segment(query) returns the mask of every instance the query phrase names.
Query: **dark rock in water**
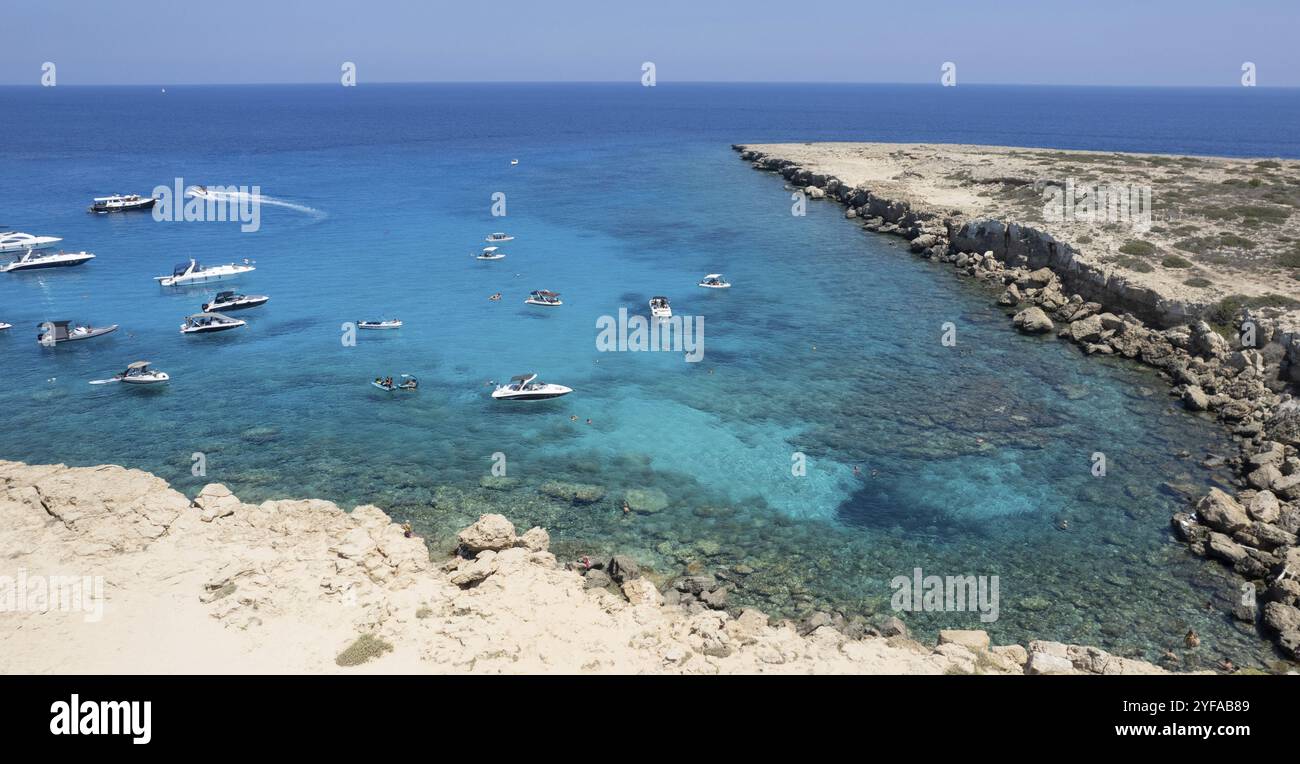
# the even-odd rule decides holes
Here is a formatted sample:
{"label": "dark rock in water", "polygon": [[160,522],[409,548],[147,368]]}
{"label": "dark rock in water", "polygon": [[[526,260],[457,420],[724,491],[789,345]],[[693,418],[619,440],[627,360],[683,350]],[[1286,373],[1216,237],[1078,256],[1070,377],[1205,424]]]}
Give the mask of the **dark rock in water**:
{"label": "dark rock in water", "polygon": [[719,587],[711,591],[705,592],[700,596],[700,600],[709,608],[720,610],[726,608],[728,591],[726,587]]}
{"label": "dark rock in water", "polygon": [[607,588],[611,583],[611,578],[604,571],[593,569],[586,572],[584,583],[585,588]]}
{"label": "dark rock in water", "polygon": [[697,575],[683,577],[674,582],[674,588],[681,592],[698,596],[706,592],[717,588],[718,583],[715,577],[711,575]]}
{"label": "dark rock in water", "polygon": [[877,622],[875,628],[882,637],[892,637],[896,636],[907,637],[909,634],[906,624],[899,618],[892,616],[888,616]]}
{"label": "dark rock in water", "polygon": [[617,555],[610,559],[605,568],[611,579],[620,584],[625,581],[637,578],[641,575],[640,569],[636,562],[627,556]]}
{"label": "dark rock in water", "polygon": [[802,635],[807,635],[819,628],[833,625],[833,619],[831,615],[825,612],[819,611],[814,613],[798,625],[798,632]]}

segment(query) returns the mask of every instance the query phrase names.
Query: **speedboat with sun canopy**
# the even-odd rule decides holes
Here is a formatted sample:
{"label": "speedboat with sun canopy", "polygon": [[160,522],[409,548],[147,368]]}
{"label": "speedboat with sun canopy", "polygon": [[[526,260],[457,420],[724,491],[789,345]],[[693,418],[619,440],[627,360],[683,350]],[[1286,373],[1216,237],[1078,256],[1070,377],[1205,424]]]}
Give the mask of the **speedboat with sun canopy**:
{"label": "speedboat with sun canopy", "polygon": [[513,376],[509,384],[498,386],[492,393],[493,398],[499,400],[540,400],[561,397],[572,392],[571,388],[561,385],[541,382],[537,382],[537,374],[531,373]]}

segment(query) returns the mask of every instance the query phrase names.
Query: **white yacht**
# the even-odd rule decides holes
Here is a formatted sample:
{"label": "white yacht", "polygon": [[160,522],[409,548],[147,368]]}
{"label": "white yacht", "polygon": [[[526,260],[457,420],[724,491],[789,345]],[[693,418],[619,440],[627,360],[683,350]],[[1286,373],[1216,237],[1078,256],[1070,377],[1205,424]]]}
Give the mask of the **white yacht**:
{"label": "white yacht", "polygon": [[485,240],[490,244],[502,243],[512,241],[516,238],[507,233],[501,232],[495,232],[488,235]]}
{"label": "white yacht", "polygon": [[87,325],[75,324],[71,321],[63,320],[42,323],[37,338],[38,343],[45,346],[51,346],[58,343],[84,340],[110,333],[118,329],[118,325],[114,324],[104,327],[95,327]]}
{"label": "white yacht", "polygon": [[247,295],[239,294],[233,291],[221,291],[216,294],[215,298],[201,306],[204,312],[217,312],[246,309],[262,305],[269,301],[269,297],[264,295]]}
{"label": "white yacht", "polygon": [[206,312],[187,316],[180,328],[180,332],[184,334],[213,333],[238,328],[246,325],[245,321],[229,317],[219,313]]}
{"label": "white yacht", "polygon": [[403,321],[396,319],[389,320],[369,321],[361,320],[356,322],[357,328],[367,330],[385,330],[398,329],[403,326]]}
{"label": "white yacht", "polygon": [[61,241],[62,237],[46,236],[37,236],[23,232],[9,231],[0,233],[0,252],[20,252],[30,250],[39,250],[48,248]]}
{"label": "white yacht", "polygon": [[122,372],[109,379],[101,380],[92,380],[89,384],[106,384],[114,382],[135,385],[145,385],[163,383],[169,381],[170,377],[166,372],[150,368],[150,361],[137,361],[132,363]]}
{"label": "white yacht", "polygon": [[484,248],[482,252],[476,256],[476,259],[483,260],[497,260],[505,258],[505,253],[499,251],[499,248],[495,246],[489,246]]}
{"label": "white yacht", "polygon": [[7,330],[12,328],[12,324],[0,322],[0,331]]}
{"label": "white yacht", "polygon": [[534,290],[524,302],[528,304],[550,307],[557,307],[563,304],[558,293],[555,293],[548,290]]}
{"label": "white yacht", "polygon": [[158,199],[151,197],[142,197],[136,193],[126,195],[114,195],[94,198],[89,211],[99,213],[122,212],[151,209],[156,203]]}
{"label": "white yacht", "polygon": [[207,267],[203,266],[195,259],[191,259],[186,263],[179,264],[175,267],[172,276],[160,276],[154,278],[163,286],[181,286],[218,281],[235,277],[256,269],[247,258],[243,264],[232,263],[224,265]]}
{"label": "white yacht", "polygon": [[654,296],[648,301],[653,318],[671,318],[672,313],[668,298],[661,296]]}
{"label": "white yacht", "polygon": [[731,284],[723,279],[722,274],[707,274],[697,285],[704,288],[719,289],[731,288]]}
{"label": "white yacht", "polygon": [[538,376],[534,373],[513,376],[509,384],[498,386],[492,393],[493,398],[499,400],[539,400],[559,397],[571,393],[572,389],[562,385],[539,382],[535,381]]}
{"label": "white yacht", "polygon": [[95,255],[84,251],[76,253],[68,253],[61,251],[57,253],[38,254],[30,249],[17,260],[0,267],[0,271],[11,272],[49,268],[77,266],[94,259]]}

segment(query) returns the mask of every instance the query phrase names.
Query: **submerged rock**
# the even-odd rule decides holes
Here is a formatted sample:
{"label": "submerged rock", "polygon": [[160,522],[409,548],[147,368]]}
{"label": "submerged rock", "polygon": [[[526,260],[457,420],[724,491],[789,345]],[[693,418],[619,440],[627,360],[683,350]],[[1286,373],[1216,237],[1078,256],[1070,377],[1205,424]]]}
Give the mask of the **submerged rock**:
{"label": "submerged rock", "polygon": [[630,509],[639,514],[652,514],[660,512],[667,507],[669,503],[667,495],[663,491],[656,488],[649,489],[630,489],[626,491],[624,499]]}
{"label": "submerged rock", "polygon": [[576,504],[590,504],[600,501],[605,495],[605,489],[599,486],[579,483],[569,483],[557,481],[547,481],[540,486],[539,490],[542,494]]}

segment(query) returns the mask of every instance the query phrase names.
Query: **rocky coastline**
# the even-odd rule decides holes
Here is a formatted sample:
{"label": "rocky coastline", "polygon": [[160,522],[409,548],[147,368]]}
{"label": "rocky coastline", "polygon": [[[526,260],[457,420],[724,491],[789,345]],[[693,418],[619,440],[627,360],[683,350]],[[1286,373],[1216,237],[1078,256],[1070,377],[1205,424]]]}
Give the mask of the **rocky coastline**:
{"label": "rocky coastline", "polygon": [[[986,631],[943,630],[933,646],[914,641],[898,620],[838,622],[827,617],[775,622],[756,610],[728,607],[725,587],[706,574],[659,583],[627,557],[561,562],[549,550],[549,534],[536,526],[521,534],[502,514],[486,514],[459,533],[454,546],[433,549],[374,505],[358,506],[348,513],[327,500],[279,500],[247,505],[220,484],[208,484],[193,501],[147,472],[110,465],[81,468],[0,461],[0,556],[8,562],[0,575],[0,671],[7,673],[628,673],[1153,674],[1165,669],[1091,647],[1044,641],[993,646]],[[55,575],[97,582],[94,602],[56,597],[53,583]],[[23,581],[24,594],[15,598],[16,581]]]}
{"label": "rocky coastline", "polygon": [[1300,381],[1300,326],[1292,312],[1279,309],[1240,307],[1225,325],[1211,325],[1207,304],[1187,300],[1180,292],[1134,281],[1120,268],[1104,267],[1046,228],[914,198],[896,198],[860,184],[850,185],[821,167],[808,167],[772,152],[734,144],[733,149],[756,169],[777,174],[809,199],[835,201],[845,206],[845,216],[870,231],[904,237],[915,256],[952,265],[958,275],[984,283],[1008,315],[1008,325],[1025,334],[1051,335],[1074,344],[1087,355],[1121,356],[1157,369],[1188,411],[1216,417],[1229,431],[1237,453],[1204,455],[1207,464],[1229,466],[1237,477],[1230,493],[1216,488],[1170,520],[1173,531],[1193,553],[1222,562],[1242,578],[1242,599],[1231,616],[1254,626],[1293,659],[1300,659],[1300,406],[1293,383]]}

